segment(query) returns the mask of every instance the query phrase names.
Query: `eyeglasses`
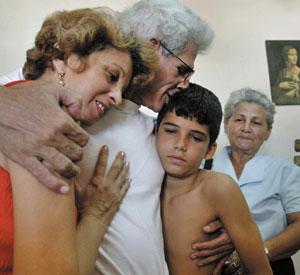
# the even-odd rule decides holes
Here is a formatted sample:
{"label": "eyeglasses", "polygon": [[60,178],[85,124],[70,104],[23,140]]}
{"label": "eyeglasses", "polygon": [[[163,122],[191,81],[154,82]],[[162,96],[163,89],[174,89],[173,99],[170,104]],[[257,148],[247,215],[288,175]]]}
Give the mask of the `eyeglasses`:
{"label": "eyeglasses", "polygon": [[177,67],[177,71],[178,75],[183,76],[185,82],[189,80],[193,73],[195,72],[193,68],[192,68],[187,64],[172,51],[169,49],[167,47],[161,40],[160,43],[160,44],[162,47],[164,49],[170,54],[179,60],[182,64],[182,65]]}

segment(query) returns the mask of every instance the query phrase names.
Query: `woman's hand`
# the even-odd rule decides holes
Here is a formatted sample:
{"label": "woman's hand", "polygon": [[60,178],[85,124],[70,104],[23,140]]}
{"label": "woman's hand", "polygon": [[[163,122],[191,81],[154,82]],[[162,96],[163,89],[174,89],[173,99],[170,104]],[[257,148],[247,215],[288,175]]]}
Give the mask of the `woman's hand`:
{"label": "woman's hand", "polygon": [[101,147],[93,176],[89,184],[84,187],[78,186],[80,185],[76,183],[77,203],[81,216],[86,215],[91,215],[99,219],[103,219],[107,222],[111,221],[130,185],[130,181],[128,178],[129,167],[125,160],[125,155],[122,151],[118,153],[106,176],[105,173],[108,157],[108,150],[107,146]]}

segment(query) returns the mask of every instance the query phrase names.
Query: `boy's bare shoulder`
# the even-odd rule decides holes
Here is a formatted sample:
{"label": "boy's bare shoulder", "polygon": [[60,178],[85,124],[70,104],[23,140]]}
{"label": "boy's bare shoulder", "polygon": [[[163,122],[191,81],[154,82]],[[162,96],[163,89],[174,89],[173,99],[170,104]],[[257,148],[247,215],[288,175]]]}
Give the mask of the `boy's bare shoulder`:
{"label": "boy's bare shoulder", "polygon": [[229,176],[223,173],[207,170],[202,170],[201,173],[203,173],[203,181],[206,185],[210,185],[217,182],[219,186],[220,185],[224,185],[227,186],[232,184],[236,184],[234,180]]}
{"label": "boy's bare shoulder", "polygon": [[223,196],[227,194],[230,195],[237,190],[239,190],[239,188],[236,182],[229,176],[225,174],[213,171],[203,170],[203,191],[212,196],[217,197],[220,195]]}

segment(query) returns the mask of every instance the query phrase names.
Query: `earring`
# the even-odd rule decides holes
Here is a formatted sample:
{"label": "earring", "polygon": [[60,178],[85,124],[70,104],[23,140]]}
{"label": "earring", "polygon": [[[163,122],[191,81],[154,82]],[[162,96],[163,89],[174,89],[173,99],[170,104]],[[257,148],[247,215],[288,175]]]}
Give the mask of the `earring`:
{"label": "earring", "polygon": [[64,77],[65,77],[65,73],[58,73],[58,77],[59,79],[58,84],[62,86],[65,86]]}

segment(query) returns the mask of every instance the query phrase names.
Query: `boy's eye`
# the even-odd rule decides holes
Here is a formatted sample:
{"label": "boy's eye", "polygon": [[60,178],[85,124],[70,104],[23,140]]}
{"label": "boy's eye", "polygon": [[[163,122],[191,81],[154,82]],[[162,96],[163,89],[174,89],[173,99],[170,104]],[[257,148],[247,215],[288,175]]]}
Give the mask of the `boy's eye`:
{"label": "boy's eye", "polygon": [[176,133],[176,130],[174,129],[165,128],[164,130],[167,134],[171,134]]}
{"label": "boy's eye", "polygon": [[196,142],[200,142],[203,141],[199,138],[194,136],[193,138]]}
{"label": "boy's eye", "polygon": [[196,142],[199,143],[197,142],[201,142],[205,141],[205,137],[204,136],[192,135],[192,139]]}

